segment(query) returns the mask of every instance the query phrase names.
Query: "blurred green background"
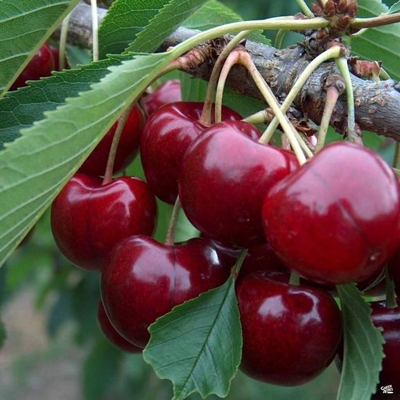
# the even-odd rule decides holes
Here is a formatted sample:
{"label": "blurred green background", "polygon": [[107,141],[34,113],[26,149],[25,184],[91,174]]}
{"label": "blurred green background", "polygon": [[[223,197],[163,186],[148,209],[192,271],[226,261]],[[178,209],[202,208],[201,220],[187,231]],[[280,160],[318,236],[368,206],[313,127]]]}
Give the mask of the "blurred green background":
{"label": "blurred green background", "polygon": [[[83,271],[69,264],[56,248],[49,228],[49,211],[38,223],[26,244],[15,251],[4,267],[0,269],[0,295],[1,319],[5,326],[7,337],[4,347],[0,352],[0,400],[38,399],[77,400],[109,400],[116,399],[159,400],[170,399],[172,393],[170,383],[157,378],[139,355],[127,355],[114,348],[103,337],[97,325],[96,315],[99,296],[99,274]],[[294,388],[283,388],[254,381],[239,373],[233,383],[228,399],[232,400],[253,399],[269,399],[278,400],[292,398],[303,400],[336,399],[339,375],[333,364],[318,378],[310,384]],[[258,19],[274,16],[294,14],[299,11],[296,1],[274,1],[256,0],[245,2],[238,0],[221,0],[246,19]],[[386,158],[390,159],[392,147],[384,145],[383,139],[367,134],[366,143],[381,152]],[[171,208],[161,204],[158,237],[163,240]],[[190,237],[194,231],[184,220],[178,233],[178,240]],[[128,174],[142,175],[138,160],[129,169]],[[285,45],[298,39],[298,35],[287,35]],[[386,0],[388,6],[396,1]],[[192,399],[200,398],[193,394]]]}

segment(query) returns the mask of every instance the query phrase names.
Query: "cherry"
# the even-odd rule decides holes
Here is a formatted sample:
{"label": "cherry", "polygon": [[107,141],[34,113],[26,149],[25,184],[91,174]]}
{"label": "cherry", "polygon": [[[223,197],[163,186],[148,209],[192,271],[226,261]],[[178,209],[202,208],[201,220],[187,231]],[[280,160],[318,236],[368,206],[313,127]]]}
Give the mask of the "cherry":
{"label": "cherry", "polygon": [[225,122],[215,125],[208,129],[191,144],[184,157],[179,178],[179,193],[183,209],[191,223],[208,237],[224,243],[242,247],[250,247],[259,245],[265,242],[261,220],[261,210],[264,197],[273,185],[291,172],[292,163],[285,151],[269,145],[264,145],[257,142],[258,131],[251,125],[242,121],[235,121],[229,123]]}
{"label": "cherry", "polygon": [[397,251],[395,254],[391,259],[388,264],[388,271],[390,276],[393,280],[395,285],[396,291],[400,296],[400,249],[399,247]]}
{"label": "cherry", "polygon": [[41,47],[29,62],[24,69],[11,86],[10,90],[15,90],[20,87],[26,86],[26,80],[37,80],[43,77],[50,76],[52,71],[54,70],[54,61],[53,56],[48,44],[44,43]]}
{"label": "cherry", "polygon": [[[165,105],[152,114],[148,119],[141,138],[140,151],[141,159],[147,182],[157,197],[166,202],[172,204],[174,203],[178,193],[178,186],[177,181],[183,156],[185,152],[194,139],[206,129],[199,121],[203,107],[203,103],[189,102],[179,102]],[[223,120],[240,120],[242,117],[231,109],[223,106],[222,113]]]}
{"label": "cherry", "polygon": [[141,353],[142,349],[132,344],[121,336],[115,329],[112,325],[107,316],[102,302],[100,299],[98,307],[98,312],[97,317],[99,326],[104,335],[109,341],[111,343],[122,351],[130,353]]}
{"label": "cherry", "polygon": [[290,285],[269,279],[264,273],[258,272],[246,276],[237,286],[237,294],[243,333],[243,351],[241,369],[247,375],[255,379],[274,384],[286,386],[291,386],[303,384],[311,380],[324,371],[334,358],[342,335],[342,326],[341,313],[333,298],[326,292],[314,288]]}
{"label": "cherry", "polygon": [[382,362],[382,371],[380,372],[379,383],[377,389],[377,393],[373,399],[386,399],[388,396],[382,392],[381,387],[391,385],[394,393],[398,395],[400,392],[400,330],[400,307],[392,308],[387,308],[384,302],[372,303],[372,320],[375,326],[383,328],[383,336],[385,343],[383,348],[385,355],[385,357]]}
{"label": "cherry", "polygon": [[139,347],[145,347],[149,339],[148,327],[159,317],[169,312],[173,307],[197,296],[201,293],[221,285],[229,276],[230,270],[222,265],[215,249],[210,241],[200,238],[194,238],[185,243],[176,244],[171,246],[158,243],[154,239],[140,235],[129,238],[117,245],[109,255],[102,271],[101,286],[102,300],[110,320],[119,333],[128,340]]}
{"label": "cherry", "polygon": [[[114,163],[113,172],[114,174],[120,172],[130,164],[139,151],[140,138],[145,122],[143,114],[140,108],[135,104],[125,123],[120,139]],[[104,175],[106,168],[109,154],[113,139],[118,126],[118,120],[110,129],[79,169],[79,172],[89,175],[96,176]]]}
{"label": "cherry", "polygon": [[171,79],[173,80],[168,80],[163,83],[152,93],[151,93],[144,98],[144,105],[147,112],[147,115],[151,115],[153,113],[165,104],[177,102],[181,102],[181,85],[179,80]]}
{"label": "cherry", "polygon": [[264,229],[267,240],[286,266],[291,268],[304,277],[322,283],[335,284],[359,282],[379,273],[383,265],[395,251],[400,233],[400,214],[399,189],[396,176],[388,165],[375,153],[363,147],[346,142],[337,142],[326,147],[312,159],[292,174],[275,185],[266,196],[263,206],[263,219]]}
{"label": "cherry", "polygon": [[109,251],[120,241],[133,234],[141,234],[152,235],[155,226],[157,210],[156,201],[147,184],[138,178],[130,177],[124,177],[116,179],[107,184],[103,184],[100,178],[80,174],[76,174],[67,184],[53,202],[51,210],[51,225],[54,238],[61,252],[73,263],[82,268],[90,270],[100,270]]}

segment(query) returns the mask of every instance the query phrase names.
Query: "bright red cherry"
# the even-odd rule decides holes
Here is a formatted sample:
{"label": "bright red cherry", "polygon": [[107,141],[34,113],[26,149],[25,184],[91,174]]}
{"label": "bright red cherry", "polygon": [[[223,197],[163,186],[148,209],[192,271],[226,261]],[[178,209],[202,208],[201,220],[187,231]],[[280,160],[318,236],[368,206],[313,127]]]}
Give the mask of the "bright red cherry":
{"label": "bright red cherry", "polygon": [[326,369],[334,358],[342,335],[342,325],[341,314],[335,301],[328,293],[314,288],[299,286],[294,286],[271,280],[263,273],[258,272],[248,275],[237,284],[237,294],[243,333],[243,350],[241,370],[246,374],[254,379],[273,384],[285,386],[300,385],[310,381]]}
{"label": "bright red cherry", "polygon": [[[121,135],[114,163],[113,173],[115,174],[122,171],[124,169],[131,163],[139,151],[140,139],[145,122],[143,113],[138,106],[134,106],[127,119]],[[118,120],[110,129],[79,169],[79,172],[89,175],[96,176],[101,176],[105,174],[109,154],[114,136],[118,126]]]}
{"label": "bright red cherry", "polygon": [[326,147],[306,164],[286,178],[277,183],[266,196],[263,207],[263,223],[267,240],[286,266],[291,268],[307,279],[322,283],[335,284],[359,282],[379,273],[383,264],[394,254],[400,233],[400,214],[399,189],[396,176],[386,162],[369,149],[346,142],[337,142]]}
{"label": "bright red cherry", "polygon": [[[187,149],[194,139],[198,137],[206,128],[199,121],[203,107],[203,103],[189,102],[179,102],[165,105],[152,114],[147,121],[141,138],[140,151],[141,159],[147,182],[157,197],[166,202],[172,204],[174,203],[178,193],[178,185],[177,181],[183,156]],[[223,106],[222,113],[222,120],[240,120],[242,117],[231,109]]]}
{"label": "bright red cherry", "polygon": [[201,293],[221,285],[229,275],[230,269],[223,266],[214,247],[208,240],[200,238],[192,239],[185,243],[168,246],[157,242],[151,238],[143,236],[132,236],[115,247],[109,255],[102,271],[101,290],[103,303],[111,322],[120,334],[134,344],[140,347],[145,347],[149,339],[149,333],[147,329],[157,318],[169,312],[173,307],[197,296]]}
{"label": "bright red cherry", "polygon": [[103,185],[100,178],[80,174],[76,174],[67,184],[53,202],[51,210],[51,225],[54,238],[59,248],[69,261],[82,268],[90,270],[100,270],[109,251],[119,242],[129,236],[135,234],[151,235],[154,230],[156,220],[157,208],[155,198],[149,189],[146,183],[138,178],[130,177],[122,177]]}
{"label": "bright red cherry", "polygon": [[111,343],[122,351],[130,353],[141,353],[142,349],[132,344],[121,336],[115,329],[112,325],[107,316],[102,302],[100,299],[98,307],[98,312],[97,317],[99,326],[104,335],[109,341]]}
{"label": "bright red cherry", "polygon": [[384,394],[381,388],[391,385],[395,396],[391,395],[396,399],[400,392],[400,311],[400,307],[392,308],[386,308],[384,302],[372,303],[372,320],[375,326],[383,328],[383,337],[385,340],[384,349],[385,357],[382,362],[382,370],[380,374],[380,379],[374,399],[386,399],[391,396],[387,394]]}
{"label": "bright red cherry", "polygon": [[285,152],[273,146],[260,144],[256,141],[259,133],[254,126],[242,121],[233,121],[217,124],[206,130],[188,149],[184,157],[179,178],[179,193],[184,211],[191,223],[208,237],[224,243],[242,247],[250,247],[259,245],[265,242],[261,220],[261,211],[264,198],[272,186],[291,172],[292,166],[292,161]]}
{"label": "bright red cherry", "polygon": [[26,80],[37,80],[43,77],[50,76],[52,71],[54,70],[54,61],[52,53],[48,45],[45,42],[29,62],[24,69],[11,86],[10,90],[15,90],[20,87],[26,86]]}
{"label": "bright red cherry", "polygon": [[169,103],[180,102],[182,98],[181,95],[181,85],[179,80],[172,79],[174,80],[167,80],[162,84],[152,93],[151,93],[144,98],[144,104],[148,115],[150,115],[160,108],[162,106]]}

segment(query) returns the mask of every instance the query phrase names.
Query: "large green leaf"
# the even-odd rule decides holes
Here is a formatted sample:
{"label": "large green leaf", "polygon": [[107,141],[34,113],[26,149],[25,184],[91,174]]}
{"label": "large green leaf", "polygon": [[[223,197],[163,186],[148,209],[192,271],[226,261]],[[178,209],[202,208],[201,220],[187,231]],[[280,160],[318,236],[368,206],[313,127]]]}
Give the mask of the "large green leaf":
{"label": "large green leaf", "polygon": [[138,56],[117,66],[100,82],[93,85],[93,89],[67,101],[67,104],[53,111],[46,113],[48,117],[23,132],[23,136],[8,145],[0,154],[0,195],[1,199],[0,220],[0,266],[23,237],[39,218],[66,182],[79,167],[126,107],[139,96],[157,75],[174,57],[173,53]]}
{"label": "large green leaf", "polygon": [[112,65],[119,65],[122,59],[113,58],[90,64],[79,69],[60,72],[56,72],[54,76],[33,82],[28,86],[13,92],[9,92],[4,98],[0,100],[0,150],[3,149],[4,143],[11,142],[20,136],[20,129],[31,127],[35,121],[38,121],[44,118],[44,112],[53,110],[57,107],[65,103],[66,98],[78,97],[79,93],[89,90],[91,84],[98,82],[110,71],[106,69]]}
{"label": "large green leaf", "polygon": [[148,0],[144,1],[126,0],[116,0],[112,5],[103,21],[99,30],[99,41],[100,57],[103,58],[108,54],[112,53],[116,54],[120,53],[133,42],[136,36],[149,22],[158,12],[162,7],[168,3],[168,0]]}
{"label": "large green leaf", "polygon": [[201,7],[208,0],[171,0],[150,22],[137,36],[136,40],[127,49],[127,51],[138,52],[152,52],[156,50],[162,42],[164,38],[168,36],[178,28],[181,24]]}
{"label": "large green leaf", "polygon": [[371,320],[371,310],[369,306],[363,299],[359,290],[352,284],[338,285],[337,288],[339,294],[344,324],[344,356],[339,390],[337,400],[369,400],[371,396],[376,390],[376,386],[379,381],[379,374],[382,364],[384,342],[381,331],[374,326]]}
{"label": "large green leaf", "polygon": [[[351,40],[351,48],[353,53],[364,59],[371,60],[382,61],[383,67],[393,79],[400,80],[400,71],[399,67],[400,61],[400,49],[396,44],[400,42],[400,24],[393,24],[391,25],[369,29],[360,36]],[[364,18],[377,16],[388,11],[388,7],[379,0],[358,0],[359,6],[357,16]]]}
{"label": "large green leaf", "polygon": [[26,0],[22,1],[8,0],[0,0],[0,95],[6,91],[28,62],[31,57],[66,15],[78,2],[78,0]]}
{"label": "large green leaf", "polygon": [[192,393],[197,392],[204,398],[211,394],[215,394],[221,397],[227,396],[231,382],[240,364],[242,343],[240,322],[234,286],[234,281],[232,276],[224,285],[205,293],[194,299],[174,308],[172,312],[162,317],[150,326],[151,339],[144,351],[144,359],[151,364],[159,377],[171,380],[174,385],[174,400],[184,399]]}

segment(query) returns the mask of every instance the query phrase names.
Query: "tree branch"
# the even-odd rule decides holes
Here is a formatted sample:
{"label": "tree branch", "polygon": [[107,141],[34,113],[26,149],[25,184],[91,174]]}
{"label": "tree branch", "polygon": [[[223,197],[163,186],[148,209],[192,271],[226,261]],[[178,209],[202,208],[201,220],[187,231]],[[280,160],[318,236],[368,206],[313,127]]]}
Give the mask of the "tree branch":
{"label": "tree branch", "polygon": [[[399,123],[400,119],[400,84],[393,80],[377,82],[361,79],[353,74],[352,79],[355,98],[355,104],[356,122],[362,130],[368,130],[400,141]],[[292,86],[309,62],[309,58],[303,46],[299,45],[280,50],[264,45],[247,41],[245,47],[250,54],[257,68],[261,73],[279,101],[283,101]],[[320,124],[326,97],[325,84],[340,75],[334,61],[322,64],[310,77],[295,100],[294,105],[305,118]],[[69,42],[85,47],[90,46],[91,28],[89,7],[83,2],[76,7],[70,19]],[[223,48],[229,40],[229,36],[222,38],[218,38],[200,46],[199,50],[205,57],[206,61],[199,65],[185,69],[186,72],[200,79],[208,80],[215,62]],[[227,84],[234,91],[263,101],[263,98],[243,67],[235,66],[228,77]],[[336,105],[330,123],[339,133],[345,133],[347,125],[347,112],[346,97],[342,94]],[[168,47],[177,45],[198,32],[183,28],[179,28],[164,42],[158,51],[165,51]],[[99,9],[99,18],[103,19],[107,10]]]}

